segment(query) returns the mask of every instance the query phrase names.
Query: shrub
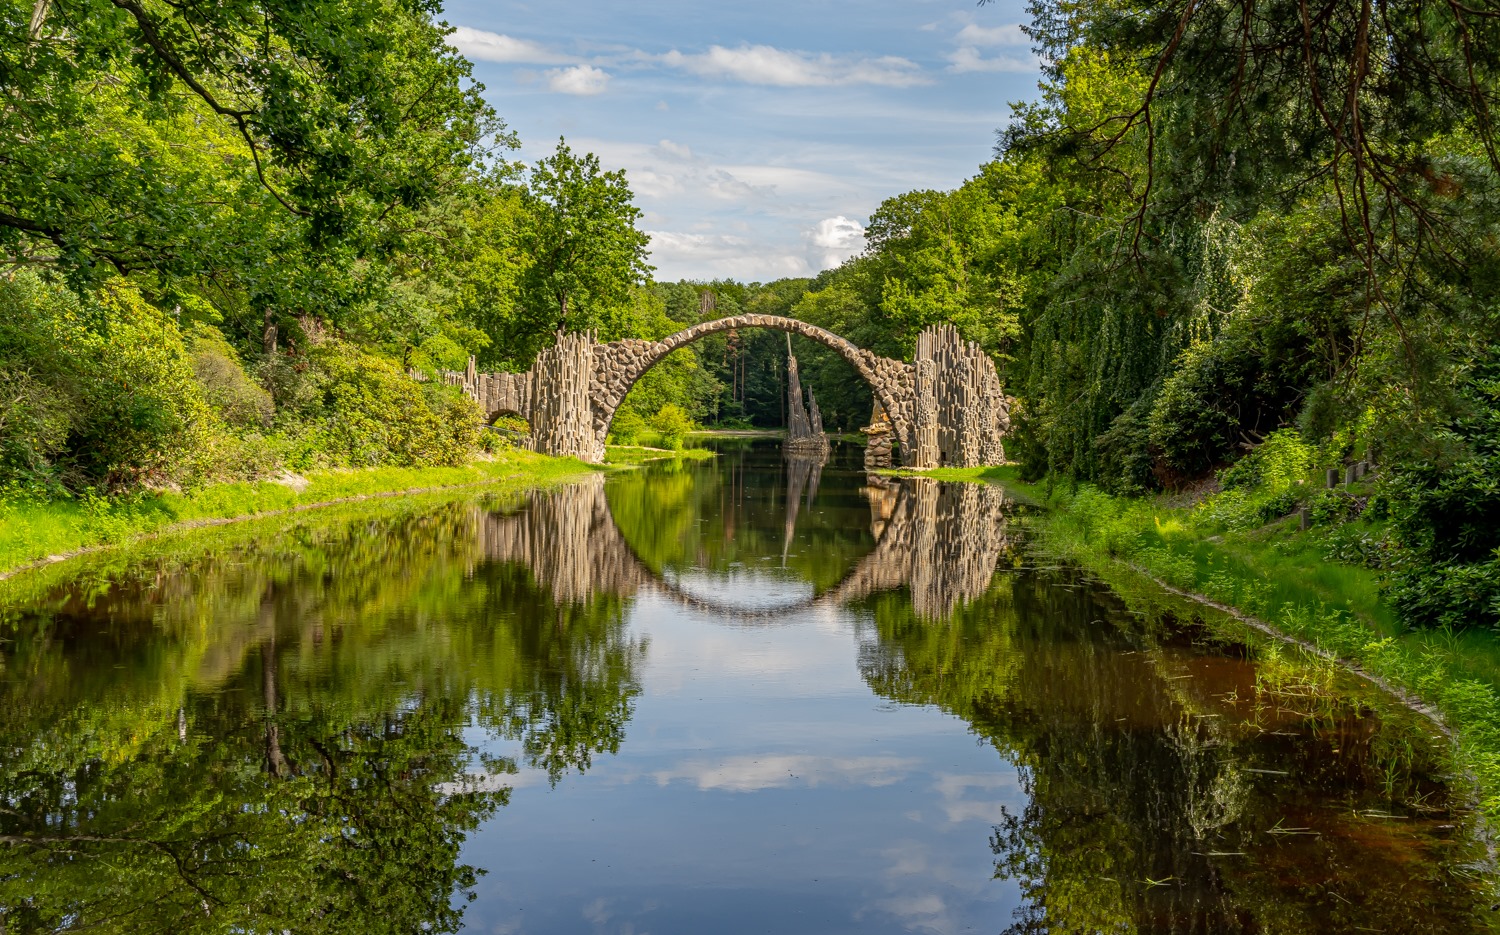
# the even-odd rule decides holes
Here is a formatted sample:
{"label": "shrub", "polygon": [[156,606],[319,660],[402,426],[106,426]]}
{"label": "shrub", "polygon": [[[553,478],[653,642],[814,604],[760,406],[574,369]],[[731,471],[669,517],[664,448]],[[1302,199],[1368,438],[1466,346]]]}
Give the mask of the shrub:
{"label": "shrub", "polygon": [[1231,354],[1228,342],[1204,342],[1188,347],[1178,360],[1176,370],[1164,381],[1147,420],[1147,432],[1152,452],[1156,455],[1158,476],[1166,483],[1180,476],[1197,476],[1226,459],[1233,450],[1240,426],[1238,406],[1246,381],[1241,362]]}
{"label": "shrub", "polygon": [[430,383],[422,385],[405,374],[395,362],[365,352],[341,339],[323,338],[308,356],[310,366],[321,372],[318,378],[303,382],[319,385],[318,412],[309,414],[318,429],[305,435],[304,455],[323,454],[330,463],[343,466],[420,466],[460,464],[475,447],[483,418],[476,404],[454,388]]}
{"label": "shrub", "polygon": [[636,412],[632,409],[622,409],[616,415],[611,427],[611,434],[616,444],[625,445],[635,445],[647,427],[646,421]]}
{"label": "shrub", "polygon": [[6,425],[0,447],[9,481],[46,476],[75,491],[91,486],[116,491],[141,484],[188,482],[202,476],[217,420],[193,375],[191,363],[175,323],[124,282],[114,282],[85,299],[25,271],[0,281],[0,370],[11,393],[6,404]]}
{"label": "shrub", "polygon": [[207,401],[224,422],[234,426],[266,428],[270,426],[275,410],[271,395],[245,373],[237,353],[219,331],[200,323],[188,334],[193,371]]}
{"label": "shrub", "polygon": [[1309,490],[1306,479],[1314,464],[1315,449],[1304,442],[1298,432],[1289,429],[1273,433],[1243,458],[1220,474],[1223,490],[1196,507],[1195,518],[1233,530],[1258,527],[1293,512]]}
{"label": "shrub", "polygon": [[1382,483],[1383,500],[1390,513],[1394,538],[1393,572],[1388,591],[1389,599],[1408,623],[1426,626],[1500,626],[1500,361],[1498,357],[1472,365],[1460,391],[1466,406],[1442,431],[1444,445],[1467,453],[1451,463],[1427,461],[1396,468]]}
{"label": "shrub", "polygon": [[60,484],[52,460],[64,447],[72,423],[65,397],[55,392],[53,387],[19,362],[12,362],[9,367],[0,367],[0,481],[13,488],[14,493],[43,499],[60,490]]}
{"label": "shrub", "polygon": [[662,406],[651,420],[651,427],[661,435],[663,445],[674,450],[681,450],[687,434],[693,431],[696,427],[693,421],[682,408],[674,404],[669,403]]}
{"label": "shrub", "polygon": [[1281,430],[1270,434],[1264,441],[1222,475],[1222,482],[1225,487],[1239,487],[1257,490],[1265,496],[1277,496],[1296,491],[1304,484],[1315,463],[1316,449],[1304,442],[1300,434],[1294,430]]}
{"label": "shrub", "polygon": [[1148,395],[1114,419],[1108,430],[1096,437],[1094,444],[1099,454],[1099,470],[1101,483],[1113,494],[1138,495],[1159,487],[1159,480],[1155,472],[1150,450],[1148,417],[1153,399]]}

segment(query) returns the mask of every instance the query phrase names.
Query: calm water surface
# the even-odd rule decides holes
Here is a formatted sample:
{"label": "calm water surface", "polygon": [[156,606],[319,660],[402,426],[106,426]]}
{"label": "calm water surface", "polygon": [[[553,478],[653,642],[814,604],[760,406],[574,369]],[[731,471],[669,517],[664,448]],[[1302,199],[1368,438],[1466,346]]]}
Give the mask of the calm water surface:
{"label": "calm water surface", "polygon": [[195,556],[144,556],[81,567],[70,584],[10,594],[0,624],[0,933],[85,930],[110,932],[881,933],[1406,933],[1491,931],[1487,848],[1429,725],[1355,681],[1272,646],[1249,651],[1216,625],[1128,607],[1099,584],[1028,553],[1016,509],[997,488],[867,480],[854,449],[836,449],[830,461],[785,460],[774,445],[744,444],[709,462],[662,465],[522,498],[385,506],[365,517],[308,517],[296,526],[199,542]]}

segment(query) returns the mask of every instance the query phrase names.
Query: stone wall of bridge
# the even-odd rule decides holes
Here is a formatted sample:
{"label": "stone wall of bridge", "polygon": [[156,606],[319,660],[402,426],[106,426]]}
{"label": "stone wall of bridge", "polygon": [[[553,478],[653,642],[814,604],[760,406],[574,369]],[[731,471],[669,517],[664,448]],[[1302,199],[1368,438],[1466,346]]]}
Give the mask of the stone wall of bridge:
{"label": "stone wall of bridge", "polygon": [[492,422],[501,415],[515,414],[528,419],[531,408],[533,373],[510,373],[504,372],[478,373],[472,356],[466,372],[444,371],[439,375],[445,384],[461,388],[463,392],[475,400],[483,411],[487,422]]}

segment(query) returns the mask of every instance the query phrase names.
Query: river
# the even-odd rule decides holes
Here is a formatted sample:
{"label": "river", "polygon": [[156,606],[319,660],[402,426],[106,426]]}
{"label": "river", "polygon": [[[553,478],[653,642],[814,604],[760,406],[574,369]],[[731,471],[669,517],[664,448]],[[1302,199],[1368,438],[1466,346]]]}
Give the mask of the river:
{"label": "river", "polygon": [[103,932],[866,933],[1435,933],[1492,931],[1488,840],[1431,724],[1339,669],[1153,596],[1125,598],[1030,546],[1026,513],[997,487],[866,477],[856,448],[837,445],[828,461],[784,458],[774,442],[731,440],[713,461],[664,462],[523,497],[429,498],[208,534],[193,542],[71,564],[66,581],[9,591],[0,610],[0,932]]}

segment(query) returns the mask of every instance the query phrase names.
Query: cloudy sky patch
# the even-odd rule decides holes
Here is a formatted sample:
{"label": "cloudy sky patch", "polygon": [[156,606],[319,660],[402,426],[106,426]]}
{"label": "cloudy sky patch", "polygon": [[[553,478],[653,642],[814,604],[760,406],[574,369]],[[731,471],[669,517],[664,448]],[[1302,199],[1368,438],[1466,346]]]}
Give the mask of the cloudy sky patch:
{"label": "cloudy sky patch", "polygon": [[971,0],[797,0],[767,0],[755,5],[708,5],[648,0],[628,5],[585,0],[563,7],[499,0],[463,0],[446,5],[444,17],[456,27],[448,42],[472,60],[486,97],[523,141],[519,157],[530,163],[549,153],[561,135],[576,149],[596,152],[606,167],[624,169],[646,218],[657,279],[769,279],[817,274],[863,249],[863,227],[883,199],[914,189],[955,187],[987,160],[1011,102],[1035,99],[1040,67],[1020,26],[1026,11],[1020,0],[1001,0],[976,9]]}
{"label": "cloudy sky patch", "polygon": [[599,68],[587,65],[578,65],[567,68],[550,70],[547,74],[549,89],[555,92],[572,95],[589,96],[603,93],[607,89],[611,75]]}

